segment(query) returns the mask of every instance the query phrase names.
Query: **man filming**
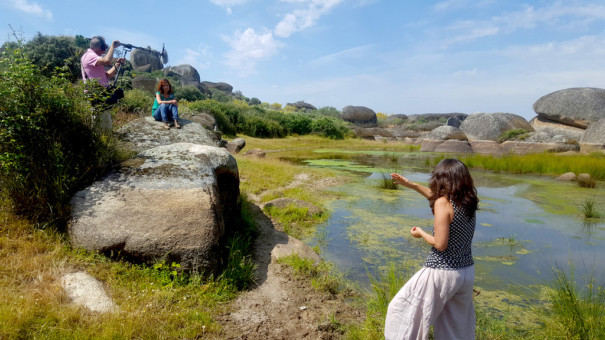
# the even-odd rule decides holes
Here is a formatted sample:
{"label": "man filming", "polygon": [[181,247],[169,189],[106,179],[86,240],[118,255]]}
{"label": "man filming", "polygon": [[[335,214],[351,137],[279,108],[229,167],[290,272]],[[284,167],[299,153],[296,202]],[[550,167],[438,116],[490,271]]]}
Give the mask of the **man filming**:
{"label": "man filming", "polygon": [[[87,79],[98,79],[99,84],[108,89],[109,98],[105,100],[105,104],[115,104],[119,98],[123,98],[123,89],[112,90],[110,84],[109,79],[114,77],[117,73],[119,66],[125,62],[125,58],[119,58],[114,60],[113,55],[114,49],[120,45],[119,41],[113,41],[110,47],[107,45],[103,37],[99,36],[94,36],[90,42],[90,48],[84,54],[81,59],[82,71],[82,76],[85,83]],[[104,67],[112,65],[107,71]]]}

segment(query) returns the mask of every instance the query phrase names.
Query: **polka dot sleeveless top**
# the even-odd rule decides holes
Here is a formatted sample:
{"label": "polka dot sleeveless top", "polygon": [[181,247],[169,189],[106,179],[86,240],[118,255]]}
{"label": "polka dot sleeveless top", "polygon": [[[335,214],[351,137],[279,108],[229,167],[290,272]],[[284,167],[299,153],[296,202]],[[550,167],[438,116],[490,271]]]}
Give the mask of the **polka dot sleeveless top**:
{"label": "polka dot sleeveless top", "polygon": [[[442,253],[433,247],[424,265],[426,267],[441,269],[458,269],[470,266],[474,264],[471,248],[472,239],[474,235],[476,219],[475,213],[470,217],[463,207],[459,207],[452,201],[454,212],[454,218],[450,226],[450,230],[447,247]],[[434,225],[433,227],[433,236],[434,234]]]}

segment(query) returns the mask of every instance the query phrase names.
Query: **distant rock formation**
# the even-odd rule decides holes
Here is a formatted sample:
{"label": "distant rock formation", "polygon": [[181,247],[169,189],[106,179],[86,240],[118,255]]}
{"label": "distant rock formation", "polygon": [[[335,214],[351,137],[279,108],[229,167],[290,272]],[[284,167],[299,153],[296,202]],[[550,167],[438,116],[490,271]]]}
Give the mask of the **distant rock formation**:
{"label": "distant rock formation", "polygon": [[560,123],[585,129],[592,123],[596,122],[600,119],[605,117],[605,89],[583,87],[585,88],[572,88],[560,90],[543,96],[534,103],[533,108],[540,118],[542,118]]}
{"label": "distant rock formation", "polygon": [[233,90],[233,86],[227,83],[222,82],[214,83],[216,82],[203,81],[202,84],[205,88],[210,89],[214,88],[215,89],[231,94]]}
{"label": "distant rock formation", "polygon": [[532,126],[536,132],[540,132],[545,133],[551,136],[561,136],[570,141],[579,141],[584,133],[584,129],[573,126],[560,123],[560,122],[549,120],[540,116],[538,116],[529,121]]}
{"label": "distant rock formation", "polygon": [[518,115],[510,113],[476,113],[468,116],[461,124],[460,129],[465,133],[469,140],[492,140],[496,141],[504,132],[514,129],[523,129],[527,131],[533,131],[532,126],[522,117]]}
{"label": "distant rock formation", "polygon": [[436,140],[445,140],[454,139],[459,140],[466,141],[467,139],[466,135],[459,129],[455,127],[451,126],[441,126],[434,129],[429,132],[425,132],[418,137],[419,140],[425,139]]}
{"label": "distant rock formation", "polygon": [[178,79],[182,86],[197,86],[200,82],[200,76],[197,70],[192,66],[188,64],[181,64],[183,65],[173,66],[164,69],[164,74],[166,77],[170,76]]}
{"label": "distant rock formation", "polygon": [[377,118],[376,113],[372,110],[366,107],[362,106],[345,106],[340,115],[341,119],[352,123],[358,126],[371,127],[375,127],[377,124]]}
{"label": "distant rock formation", "polygon": [[158,53],[151,52],[144,49],[133,49],[130,55],[130,63],[134,70],[141,72],[150,72],[159,70],[163,69],[163,65],[161,61]]}
{"label": "distant rock formation", "polygon": [[307,103],[303,101],[298,101],[294,103],[287,103],[286,106],[290,106],[294,107],[298,110],[303,110],[312,111],[317,110],[317,108],[311,104]]}

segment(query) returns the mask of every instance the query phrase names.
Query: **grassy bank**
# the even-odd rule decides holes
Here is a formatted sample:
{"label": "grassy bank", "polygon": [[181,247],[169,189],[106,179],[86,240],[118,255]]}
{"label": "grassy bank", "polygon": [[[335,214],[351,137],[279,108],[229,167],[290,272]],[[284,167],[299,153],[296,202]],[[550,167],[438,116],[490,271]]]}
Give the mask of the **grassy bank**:
{"label": "grassy bank", "polygon": [[[159,263],[151,266],[133,264],[119,260],[111,260],[101,255],[72,248],[63,234],[52,229],[39,230],[29,222],[11,213],[4,207],[0,212],[0,338],[61,338],[65,339],[102,338],[194,338],[201,335],[217,336],[221,329],[213,320],[227,302],[231,300],[249,283],[252,268],[252,264],[246,255],[249,251],[250,237],[240,237],[231,241],[231,254],[227,268],[219,278],[205,278],[198,273],[182,273],[175,264]],[[103,281],[110,295],[119,307],[116,312],[101,314],[88,312],[69,303],[60,286],[60,278],[63,274],[83,270]],[[243,204],[244,216],[250,215]]]}

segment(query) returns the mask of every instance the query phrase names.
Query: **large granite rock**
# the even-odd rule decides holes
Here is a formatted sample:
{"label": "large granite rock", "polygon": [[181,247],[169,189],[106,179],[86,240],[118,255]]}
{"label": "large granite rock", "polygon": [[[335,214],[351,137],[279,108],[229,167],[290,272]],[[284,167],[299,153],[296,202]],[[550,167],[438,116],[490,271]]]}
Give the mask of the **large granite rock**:
{"label": "large granite rock", "polygon": [[529,123],[522,117],[511,113],[476,113],[468,116],[461,124],[460,129],[465,133],[469,140],[496,140],[505,132],[514,129],[523,129],[530,132],[534,130]]}
{"label": "large granite rock", "polygon": [[139,77],[135,77],[132,81],[132,87],[136,89],[139,89],[147,91],[155,94],[157,90],[157,86],[158,82],[157,79],[140,76]]}
{"label": "large granite rock", "polygon": [[585,88],[572,88],[560,90],[543,96],[534,103],[533,108],[539,117],[569,125],[584,128],[602,118],[605,118],[605,89],[583,87]]}
{"label": "large granite rock", "polygon": [[421,134],[418,138],[419,140],[423,139],[440,140],[456,139],[457,140],[467,140],[466,134],[459,129],[455,127],[449,126],[441,126],[432,130],[432,131]]}
{"label": "large granite rock", "polygon": [[453,140],[445,140],[447,141],[439,140],[434,140],[425,139],[421,141],[420,152],[430,152],[453,153],[463,154],[468,153],[472,153],[472,148],[469,142],[465,141]]}
{"label": "large granite rock", "polygon": [[132,68],[138,71],[149,72],[163,69],[163,65],[157,52],[147,50],[143,49],[133,49],[130,55],[130,61]]}
{"label": "large granite rock", "polygon": [[77,193],[72,197],[73,217],[67,228],[72,242],[76,246],[109,254],[118,254],[137,261],[150,262],[161,260],[179,263],[184,270],[199,270],[208,274],[218,272],[225,247],[224,242],[235,226],[234,219],[238,215],[239,179],[237,163],[226,149],[216,147],[212,134],[196,123],[184,122],[181,130],[164,130],[159,122],[155,122],[146,117],[127,125],[118,132],[138,153],[136,157],[123,163],[122,167]]}
{"label": "large granite rock", "polygon": [[290,106],[294,107],[298,110],[303,110],[312,111],[317,110],[317,108],[311,104],[307,103],[303,101],[298,101],[294,103],[287,103],[286,106]]}
{"label": "large granite rock", "polygon": [[583,135],[580,140],[580,147],[581,151],[587,152],[591,152],[598,151],[605,152],[605,118],[604,118],[592,124],[588,127]]}
{"label": "large granite rock", "polygon": [[545,133],[551,136],[563,136],[565,139],[570,140],[579,141],[584,133],[585,129],[580,128],[573,126],[567,125],[538,116],[529,121],[529,123],[536,132],[540,132]]}
{"label": "large granite rock", "polygon": [[504,154],[499,142],[488,140],[475,140],[470,142],[473,153],[486,154],[495,155],[499,155]]}
{"label": "large granite rock", "polygon": [[352,126],[351,129],[355,135],[357,137],[370,140],[377,140],[377,137],[381,137],[389,139],[393,139],[394,135],[388,130],[383,128],[373,127],[367,128]]}
{"label": "large granite rock", "polygon": [[537,143],[533,142],[513,141],[505,141],[500,145],[503,153],[526,154],[538,153],[551,152],[557,152],[578,151],[580,147],[576,144],[560,143]]}
{"label": "large granite rock", "polygon": [[213,88],[227,93],[232,93],[234,87],[227,83],[221,82],[215,82],[203,81],[202,83],[206,88],[211,89]]}
{"label": "large granite rock", "polygon": [[353,123],[354,125],[368,127],[373,127],[377,125],[377,118],[376,113],[372,110],[366,107],[362,106],[345,106],[340,115],[340,119]]}
{"label": "large granite rock", "polygon": [[168,77],[168,76],[173,77],[178,79],[182,86],[193,86],[197,87],[200,83],[200,76],[197,70],[192,66],[188,64],[183,64],[176,66],[172,66],[164,69],[164,75]]}

